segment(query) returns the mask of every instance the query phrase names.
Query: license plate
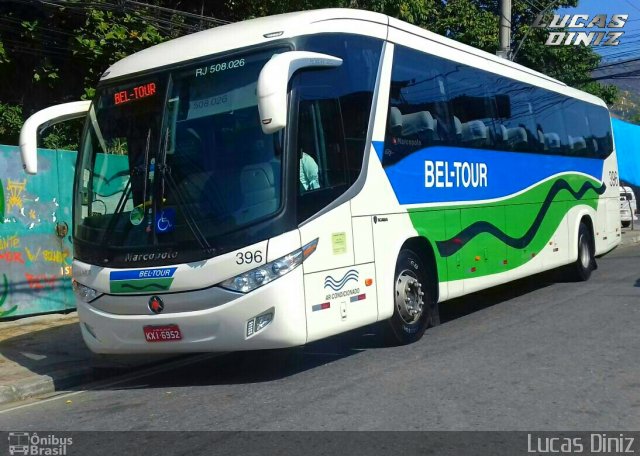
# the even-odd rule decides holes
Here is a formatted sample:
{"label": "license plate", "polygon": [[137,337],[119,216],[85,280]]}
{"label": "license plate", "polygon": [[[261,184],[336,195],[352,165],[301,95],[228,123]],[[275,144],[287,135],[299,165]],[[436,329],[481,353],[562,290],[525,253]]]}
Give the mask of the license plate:
{"label": "license plate", "polygon": [[162,326],[145,326],[143,329],[146,341],[149,342],[162,342],[177,341],[182,340],[182,335],[180,329],[177,325],[164,325]]}

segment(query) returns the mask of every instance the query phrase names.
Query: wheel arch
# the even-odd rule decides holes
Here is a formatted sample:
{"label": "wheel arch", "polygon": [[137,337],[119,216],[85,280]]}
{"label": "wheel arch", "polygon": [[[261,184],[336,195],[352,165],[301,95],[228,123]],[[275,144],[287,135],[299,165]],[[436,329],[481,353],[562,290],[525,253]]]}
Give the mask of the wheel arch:
{"label": "wheel arch", "polygon": [[596,234],[592,214],[585,210],[578,213],[574,219],[576,222],[572,228],[569,244],[570,253],[569,256],[569,263],[577,261],[578,257],[578,238],[580,226],[583,222],[587,226],[591,233],[590,246],[593,252],[595,252],[595,238]]}
{"label": "wheel arch", "polygon": [[439,302],[440,294],[440,289],[439,285],[440,281],[440,276],[433,246],[428,239],[422,236],[417,236],[406,239],[402,246],[402,249],[408,248],[414,251],[419,255],[423,262],[431,267],[432,274],[434,275],[432,284],[430,284],[435,297],[437,302]]}

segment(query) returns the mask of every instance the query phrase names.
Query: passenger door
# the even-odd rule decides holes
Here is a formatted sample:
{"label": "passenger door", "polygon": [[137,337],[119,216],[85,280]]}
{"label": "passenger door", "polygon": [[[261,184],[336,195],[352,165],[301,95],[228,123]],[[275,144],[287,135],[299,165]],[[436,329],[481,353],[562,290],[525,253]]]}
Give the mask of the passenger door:
{"label": "passenger door", "polygon": [[360,326],[365,322],[375,320],[377,313],[376,299],[372,292],[368,300],[364,295],[365,279],[373,276],[373,265],[354,266],[353,232],[350,202],[336,203],[336,199],[350,187],[348,156],[346,148],[340,99],[331,97],[329,88],[315,86],[299,88],[296,94],[297,119],[296,136],[292,150],[296,155],[297,212],[302,245],[318,238],[317,251],[303,263],[304,271],[308,340],[315,340]]}
{"label": "passenger door", "polygon": [[343,193],[349,185],[347,161],[339,100],[326,95],[329,90],[322,87],[305,87],[297,90],[297,136],[292,150],[296,155],[296,196],[298,220],[303,244],[319,237],[318,249],[305,263],[305,273],[343,267],[354,263],[350,204],[346,203],[332,207],[337,197]]}

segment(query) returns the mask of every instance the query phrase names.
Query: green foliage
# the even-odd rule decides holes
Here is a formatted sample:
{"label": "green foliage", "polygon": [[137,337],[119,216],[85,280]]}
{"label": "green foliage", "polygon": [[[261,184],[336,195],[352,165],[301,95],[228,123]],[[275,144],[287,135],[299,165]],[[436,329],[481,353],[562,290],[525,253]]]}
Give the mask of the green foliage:
{"label": "green foliage", "polygon": [[73,55],[83,57],[92,64],[88,66],[84,79],[83,98],[90,99],[95,93],[95,84],[104,70],[112,64],[128,55],[159,43],[169,38],[160,33],[157,28],[150,24],[145,20],[128,13],[118,15],[114,12],[91,9],[87,14],[85,23],[76,29],[76,33],[70,47]]}
{"label": "green foliage", "polygon": [[498,33],[499,19],[495,11],[490,11],[483,8],[474,0],[452,0],[447,3],[443,9],[443,13],[438,25],[446,35],[459,41],[487,51],[493,53],[498,49]]}
{"label": "green foliage", "polygon": [[9,144],[18,144],[19,131],[24,121],[21,107],[19,106],[0,102],[0,143]]}
{"label": "green foliage", "polygon": [[[106,1],[98,0],[93,7],[78,9],[36,5],[22,6],[10,3],[0,3],[0,15],[15,25],[11,33],[0,31],[0,79],[4,81],[0,88],[0,142],[17,145],[22,119],[37,110],[53,104],[80,99],[91,99],[95,94],[95,88],[101,74],[113,63],[133,53],[176,36],[170,32],[161,32],[158,25],[153,23],[153,16],[108,10]],[[43,146],[51,148],[77,148],[79,126],[58,125],[49,130],[42,140]]]}
{"label": "green foliage", "polygon": [[51,126],[42,133],[42,138],[41,143],[43,147],[51,149],[78,150],[79,140],[82,124],[82,120],[74,120]]}

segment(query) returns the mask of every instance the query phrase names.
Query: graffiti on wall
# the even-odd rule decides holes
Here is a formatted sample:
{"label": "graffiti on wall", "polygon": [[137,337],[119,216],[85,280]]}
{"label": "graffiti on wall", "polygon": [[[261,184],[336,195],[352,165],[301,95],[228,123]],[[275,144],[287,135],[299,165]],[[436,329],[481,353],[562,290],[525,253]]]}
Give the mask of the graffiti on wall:
{"label": "graffiti on wall", "polygon": [[0,318],[63,310],[75,306],[70,285],[71,266],[73,255],[70,235],[63,238],[56,236],[56,225],[58,221],[71,224],[71,183],[76,153],[67,151],[39,150],[39,173],[35,176],[27,176],[23,171],[18,147],[0,146]]}
{"label": "graffiti on wall", "polygon": [[4,223],[4,194],[2,181],[0,178],[0,224]]}
{"label": "graffiti on wall", "polygon": [[13,307],[6,309],[4,305],[7,300],[9,292],[9,286],[8,277],[3,272],[2,277],[2,285],[0,288],[0,317],[2,317],[10,315],[17,310],[17,306],[14,305]]}

